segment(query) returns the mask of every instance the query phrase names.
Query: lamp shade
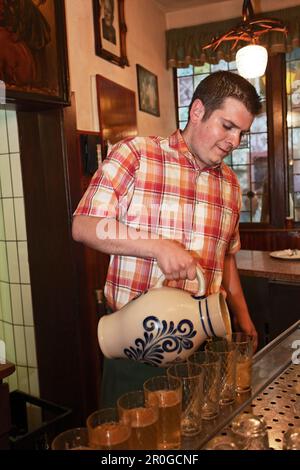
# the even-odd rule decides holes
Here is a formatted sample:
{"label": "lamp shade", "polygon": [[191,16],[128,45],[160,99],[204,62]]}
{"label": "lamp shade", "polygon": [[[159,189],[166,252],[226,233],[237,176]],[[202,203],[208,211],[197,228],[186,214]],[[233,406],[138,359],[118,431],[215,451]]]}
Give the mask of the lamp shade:
{"label": "lamp shade", "polygon": [[240,75],[244,77],[249,79],[259,77],[264,75],[266,68],[268,59],[268,55],[267,51],[263,46],[257,45],[248,45],[238,50],[236,57],[236,61],[237,69]]}

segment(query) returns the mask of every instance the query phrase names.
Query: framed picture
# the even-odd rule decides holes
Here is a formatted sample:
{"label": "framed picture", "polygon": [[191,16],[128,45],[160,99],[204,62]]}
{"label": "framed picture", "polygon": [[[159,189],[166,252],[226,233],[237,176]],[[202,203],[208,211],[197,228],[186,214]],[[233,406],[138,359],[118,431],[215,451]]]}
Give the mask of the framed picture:
{"label": "framed picture", "polygon": [[137,64],[136,66],[137,70],[138,93],[139,97],[139,108],[140,110],[156,116],[160,116],[159,103],[158,85],[158,81],[157,76],[152,73],[143,67]]}
{"label": "framed picture", "polygon": [[34,101],[69,104],[69,82],[66,40],[64,1],[46,0],[41,1],[27,0],[28,1],[0,2],[0,17],[1,21],[0,36],[0,78],[5,84],[7,102],[14,102]]}
{"label": "framed picture", "polygon": [[95,35],[95,47],[97,55],[119,66],[124,67],[129,65],[126,53],[126,34],[127,30],[124,15],[124,0],[93,0],[94,29]]}

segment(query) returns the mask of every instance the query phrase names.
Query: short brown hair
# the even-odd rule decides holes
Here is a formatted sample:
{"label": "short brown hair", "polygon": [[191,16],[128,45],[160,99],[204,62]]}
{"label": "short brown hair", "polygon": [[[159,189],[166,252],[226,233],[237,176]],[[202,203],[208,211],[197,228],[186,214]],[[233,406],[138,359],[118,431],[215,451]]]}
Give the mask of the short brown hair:
{"label": "short brown hair", "polygon": [[205,107],[205,113],[203,117],[203,121],[209,118],[213,111],[222,107],[224,100],[229,97],[234,98],[242,102],[250,113],[255,116],[260,113],[262,107],[259,95],[258,95],[254,86],[244,78],[235,73],[227,71],[219,71],[211,74],[200,82],[196,89],[195,89],[189,109],[189,114],[193,103],[196,99],[200,99]]}

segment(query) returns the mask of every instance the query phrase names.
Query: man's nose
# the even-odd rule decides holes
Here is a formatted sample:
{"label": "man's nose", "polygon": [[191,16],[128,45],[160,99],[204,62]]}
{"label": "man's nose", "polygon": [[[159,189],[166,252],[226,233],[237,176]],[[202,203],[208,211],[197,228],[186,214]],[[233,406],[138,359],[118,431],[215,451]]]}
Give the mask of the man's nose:
{"label": "man's nose", "polygon": [[229,135],[227,141],[234,150],[236,148],[240,145],[240,141],[241,137],[239,132],[234,132]]}

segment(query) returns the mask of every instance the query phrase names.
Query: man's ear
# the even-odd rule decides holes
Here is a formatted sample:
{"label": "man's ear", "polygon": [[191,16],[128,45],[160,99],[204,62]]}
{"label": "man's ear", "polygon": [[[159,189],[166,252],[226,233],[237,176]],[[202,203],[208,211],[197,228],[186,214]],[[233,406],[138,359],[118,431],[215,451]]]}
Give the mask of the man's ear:
{"label": "man's ear", "polygon": [[196,122],[202,119],[205,113],[205,107],[203,103],[200,99],[197,99],[193,102],[190,113],[190,118],[191,122]]}

